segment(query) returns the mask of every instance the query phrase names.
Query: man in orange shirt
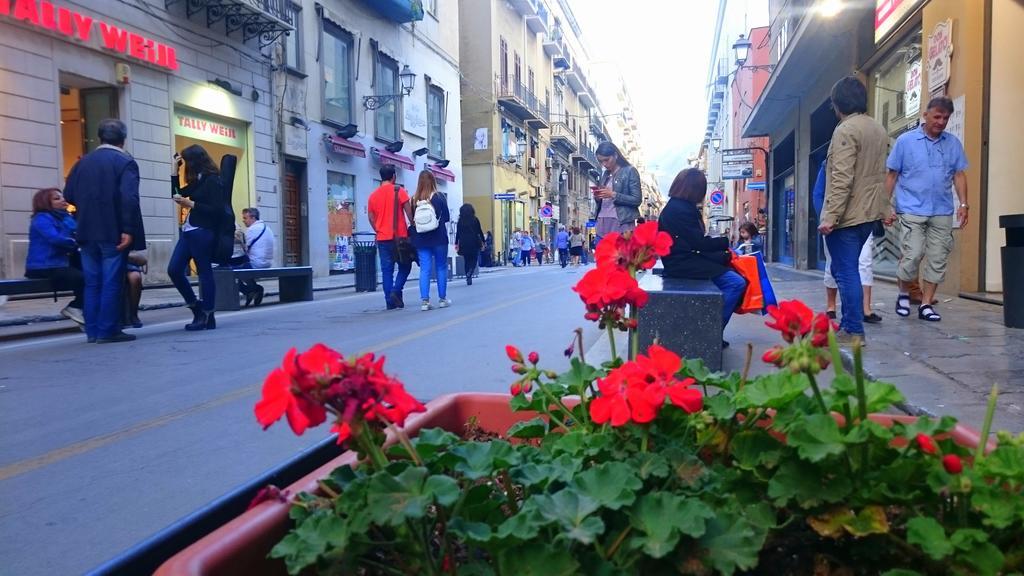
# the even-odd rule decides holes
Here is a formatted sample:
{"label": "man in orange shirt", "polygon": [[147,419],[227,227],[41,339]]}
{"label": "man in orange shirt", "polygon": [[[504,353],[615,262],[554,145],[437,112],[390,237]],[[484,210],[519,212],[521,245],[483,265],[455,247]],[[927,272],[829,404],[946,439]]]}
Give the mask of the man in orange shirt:
{"label": "man in orange shirt", "polygon": [[[397,239],[409,237],[407,221],[412,219],[410,199],[405,189],[395,184],[396,173],[393,165],[383,165],[379,171],[382,183],[370,196],[368,202],[368,214],[370,223],[376,234],[376,241],[381,269],[383,288],[387,309],[404,308],[402,292],[412,266],[411,260],[404,263],[397,261],[395,252]],[[397,265],[397,278],[394,274]]]}

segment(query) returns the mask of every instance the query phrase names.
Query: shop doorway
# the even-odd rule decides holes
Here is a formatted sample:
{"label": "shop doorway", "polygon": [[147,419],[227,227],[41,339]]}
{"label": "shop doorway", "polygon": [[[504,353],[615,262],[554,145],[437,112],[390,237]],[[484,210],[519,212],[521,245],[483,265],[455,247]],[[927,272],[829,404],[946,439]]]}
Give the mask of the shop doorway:
{"label": "shop doorway", "polygon": [[306,260],[302,243],[304,223],[303,196],[301,192],[304,188],[305,164],[290,160],[286,160],[283,181],[282,215],[283,261],[285,266],[301,266]]}
{"label": "shop doorway", "polygon": [[817,231],[820,223],[820,215],[816,212],[813,200],[813,191],[821,165],[825,162],[833,133],[838,124],[838,120],[831,106],[830,100],[826,100],[811,114],[810,123],[810,135],[811,151],[809,155],[807,196],[806,197],[807,205],[811,207],[809,211],[809,225],[807,231],[807,256],[808,268],[816,268],[823,271],[825,266],[824,237]]}
{"label": "shop doorway", "polygon": [[[248,153],[248,124],[235,120],[211,115],[176,105],[174,123],[174,151],[179,152],[189,146],[197,144],[203,147],[218,166],[223,156],[228,154],[235,155],[238,159],[232,194],[232,205],[236,218],[236,226],[241,226],[241,213],[244,208],[255,206],[251,185],[250,164]],[[187,212],[183,209],[179,216],[179,223],[183,223]]]}
{"label": "shop doorway", "polygon": [[118,103],[119,93],[117,88],[71,74],[61,73],[59,77],[60,83],[60,118],[62,161],[63,175],[65,179],[79,159],[96,148],[100,143],[97,136],[97,129],[100,122],[105,119],[119,117]]}
{"label": "shop doorway", "polygon": [[794,134],[790,133],[780,144],[772,149],[773,166],[772,173],[777,175],[772,184],[772,209],[770,227],[772,234],[773,260],[793,267],[795,260],[795,222],[796,216],[795,193],[795,141]]}

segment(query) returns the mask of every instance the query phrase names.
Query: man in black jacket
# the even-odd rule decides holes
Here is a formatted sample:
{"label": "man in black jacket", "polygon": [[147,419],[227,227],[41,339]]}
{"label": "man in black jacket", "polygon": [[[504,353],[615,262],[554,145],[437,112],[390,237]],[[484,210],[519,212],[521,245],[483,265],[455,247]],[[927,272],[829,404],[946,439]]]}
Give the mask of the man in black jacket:
{"label": "man in black jacket", "polygon": [[146,248],[139,198],[139,170],[136,162],[123,148],[127,133],[126,125],[118,119],[107,119],[100,122],[97,132],[101,145],[80,159],[69,174],[64,194],[66,199],[77,208],[77,239],[81,247],[81,259],[85,278],[84,307],[86,335],[89,342],[108,343],[134,340],[136,336],[122,332],[120,327],[121,295],[124,278],[126,257],[130,250],[142,250]]}

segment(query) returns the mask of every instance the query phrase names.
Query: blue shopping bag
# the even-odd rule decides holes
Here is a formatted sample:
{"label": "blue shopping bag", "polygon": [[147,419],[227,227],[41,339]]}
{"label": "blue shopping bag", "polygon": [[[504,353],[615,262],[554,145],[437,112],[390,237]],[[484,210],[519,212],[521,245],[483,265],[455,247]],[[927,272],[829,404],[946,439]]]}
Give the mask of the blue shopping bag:
{"label": "blue shopping bag", "polygon": [[778,305],[777,299],[772,286],[767,272],[762,252],[756,252],[752,254],[756,259],[758,263],[758,267],[763,296],[763,300],[765,308],[770,305]]}

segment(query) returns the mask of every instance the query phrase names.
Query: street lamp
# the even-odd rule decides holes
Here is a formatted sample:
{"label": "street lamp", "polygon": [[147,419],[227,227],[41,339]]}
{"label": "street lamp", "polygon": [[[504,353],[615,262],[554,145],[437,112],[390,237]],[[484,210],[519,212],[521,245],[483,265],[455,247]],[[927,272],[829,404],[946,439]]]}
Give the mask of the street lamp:
{"label": "street lamp", "polygon": [[404,65],[402,71],[398,74],[402,93],[396,94],[374,95],[365,96],[363,99],[364,107],[368,110],[375,110],[395,99],[400,99],[410,94],[413,90],[415,84],[416,74],[410,69],[408,65]]}
{"label": "street lamp", "polygon": [[516,142],[517,144],[518,158],[522,158],[525,153],[527,146],[526,140],[521,139]]}
{"label": "street lamp", "polygon": [[711,138],[711,142],[712,146],[716,152],[719,151],[720,147],[721,147],[722,141],[721,137],[716,137]]}
{"label": "street lamp", "polygon": [[741,67],[743,66],[748,58],[752,44],[750,40],[746,38],[744,34],[740,34],[739,39],[734,43],[732,47],[735,53],[736,60],[736,64]]}

